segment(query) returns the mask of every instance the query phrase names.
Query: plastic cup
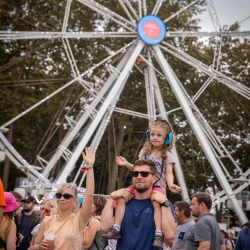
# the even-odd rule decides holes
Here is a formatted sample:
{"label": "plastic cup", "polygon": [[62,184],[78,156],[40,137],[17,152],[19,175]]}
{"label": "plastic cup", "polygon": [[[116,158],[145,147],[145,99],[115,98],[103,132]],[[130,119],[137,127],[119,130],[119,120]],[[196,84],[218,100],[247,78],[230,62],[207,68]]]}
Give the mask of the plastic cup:
{"label": "plastic cup", "polygon": [[46,234],[45,233],[44,238],[48,243],[49,244],[49,248],[47,249],[51,250],[54,250],[54,243],[55,235],[53,234]]}

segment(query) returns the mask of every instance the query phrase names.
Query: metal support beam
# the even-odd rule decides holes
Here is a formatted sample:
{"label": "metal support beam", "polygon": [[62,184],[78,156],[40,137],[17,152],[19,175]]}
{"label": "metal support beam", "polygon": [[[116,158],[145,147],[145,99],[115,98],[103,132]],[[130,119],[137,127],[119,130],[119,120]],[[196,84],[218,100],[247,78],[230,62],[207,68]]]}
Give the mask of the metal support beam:
{"label": "metal support beam", "polygon": [[209,162],[221,185],[226,192],[229,198],[232,202],[235,210],[242,224],[248,221],[246,216],[239,204],[221,168],[212,150],[211,149],[206,137],[203,132],[198,123],[189,105],[183,92],[175,78],[170,67],[158,45],[154,46],[155,57],[157,61],[165,75],[176,97],[194,132],[203,149],[203,150],[206,155]]}
{"label": "metal support beam", "polygon": [[124,81],[132,68],[136,60],[144,45],[144,44],[140,39],[134,51],[121,73],[115,84],[112,88],[103,104],[98,112],[98,114],[92,122],[91,124],[88,128],[86,132],[76,147],[69,162],[67,163],[61,173],[56,182],[58,184],[65,182],[74,165],[86,144],[89,140],[92,134],[93,134],[108,108],[111,102],[118,93],[119,90]]}

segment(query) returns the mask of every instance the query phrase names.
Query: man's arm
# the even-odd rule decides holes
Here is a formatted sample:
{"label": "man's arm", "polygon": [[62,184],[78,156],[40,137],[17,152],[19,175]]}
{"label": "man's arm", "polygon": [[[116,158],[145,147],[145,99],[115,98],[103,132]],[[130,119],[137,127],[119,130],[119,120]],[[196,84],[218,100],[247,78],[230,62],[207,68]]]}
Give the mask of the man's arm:
{"label": "man's arm", "polygon": [[[165,237],[167,241],[173,240],[176,232],[176,224],[174,220],[174,218],[172,214],[171,209],[170,207],[163,206],[161,207],[162,217],[162,229]],[[152,194],[151,199],[156,201],[161,204],[162,203],[167,200],[166,195],[156,191],[155,190]]]}
{"label": "man's arm", "polygon": [[100,222],[100,230],[106,232],[112,228],[113,224],[113,204],[115,200],[121,197],[123,197],[124,198],[126,202],[130,200],[131,197],[129,196],[131,195],[129,191],[125,189],[121,189],[111,193],[110,197],[109,197],[105,206],[102,212]]}
{"label": "man's arm", "polygon": [[210,245],[211,245],[210,241],[200,241],[199,244],[199,248],[196,250],[210,250]]}

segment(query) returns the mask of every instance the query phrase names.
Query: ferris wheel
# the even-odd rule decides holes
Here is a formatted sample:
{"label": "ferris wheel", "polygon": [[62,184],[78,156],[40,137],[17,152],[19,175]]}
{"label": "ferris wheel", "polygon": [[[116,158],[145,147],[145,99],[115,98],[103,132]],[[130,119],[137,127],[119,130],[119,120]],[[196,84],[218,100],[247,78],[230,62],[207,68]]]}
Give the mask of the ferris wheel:
{"label": "ferris wheel", "polygon": [[[167,110],[159,85],[159,78],[165,80],[171,88],[180,106],[195,134],[209,162],[223,189],[213,196],[213,200],[219,202],[230,200],[242,224],[248,220],[245,215],[235,196],[238,193],[249,185],[250,168],[244,174],[240,168],[206,120],[197,106],[196,101],[214,80],[219,81],[222,85],[250,100],[250,89],[220,72],[218,68],[220,53],[220,40],[216,45],[213,65],[206,65],[184,51],[168,42],[168,38],[207,37],[226,37],[249,38],[250,31],[222,31],[212,0],[206,3],[215,28],[215,32],[181,31],[173,31],[165,29],[168,22],[196,4],[198,0],[192,2],[175,13],[162,19],[157,16],[160,9],[165,7],[165,0],[157,0],[150,10],[146,0],[131,1],[127,0],[117,0],[125,15],[121,15],[105,7],[105,1],[83,0],[78,0],[79,3],[121,27],[119,31],[103,31],[99,29],[89,32],[67,31],[67,26],[70,15],[72,0],[67,0],[61,32],[0,31],[0,40],[37,39],[61,39],[67,59],[71,67],[73,79],[55,91],[0,127],[0,147],[8,158],[32,180],[39,180],[45,183],[49,183],[49,174],[58,160],[63,156],[65,163],[54,183],[58,184],[64,182],[73,169],[82,150],[93,136],[91,147],[96,151],[113,112],[118,112],[153,121],[158,116],[168,119],[168,114],[175,110]],[[38,155],[38,160],[43,168],[39,170],[25,160],[25,156],[20,155],[5,137],[4,133],[8,126],[76,82],[77,82],[89,93],[85,98],[84,109],[80,112],[76,120],[66,117],[71,128],[48,162]],[[108,39],[113,38],[130,38],[130,42],[125,43],[118,49],[112,52],[104,59],[84,72],[80,72],[68,39],[87,39],[91,43],[92,38]],[[147,114],[117,108],[116,105],[130,75],[133,71],[133,67],[144,75],[147,103]],[[207,80],[193,97],[190,97],[166,59],[165,52],[186,63],[200,72],[208,76]],[[187,189],[177,151],[174,149],[173,153],[176,160],[176,174],[178,182],[182,189],[183,200],[189,200]],[[220,159],[226,156],[240,173],[240,178],[235,182]],[[81,136],[76,147],[71,151],[68,147],[79,133],[81,130]],[[101,67],[105,68],[105,78],[93,74],[96,69]],[[74,183],[80,174],[81,166],[74,181]],[[138,66],[137,61],[141,63],[142,67]],[[86,79],[92,77],[92,82]]]}

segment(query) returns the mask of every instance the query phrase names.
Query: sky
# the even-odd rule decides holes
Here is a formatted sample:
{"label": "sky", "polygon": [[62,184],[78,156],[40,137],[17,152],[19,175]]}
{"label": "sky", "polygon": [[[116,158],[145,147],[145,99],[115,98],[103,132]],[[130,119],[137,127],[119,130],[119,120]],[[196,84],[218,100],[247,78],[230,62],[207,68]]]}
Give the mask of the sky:
{"label": "sky", "polygon": [[[240,30],[250,30],[250,0],[213,0],[213,3],[221,25],[222,28],[224,24],[225,25],[229,25],[229,26],[237,21],[240,22],[247,18],[248,18],[246,21],[242,22]],[[201,16],[198,17],[202,20],[201,21],[200,26],[202,26],[201,31],[215,31],[211,18],[207,9],[205,10]]]}

